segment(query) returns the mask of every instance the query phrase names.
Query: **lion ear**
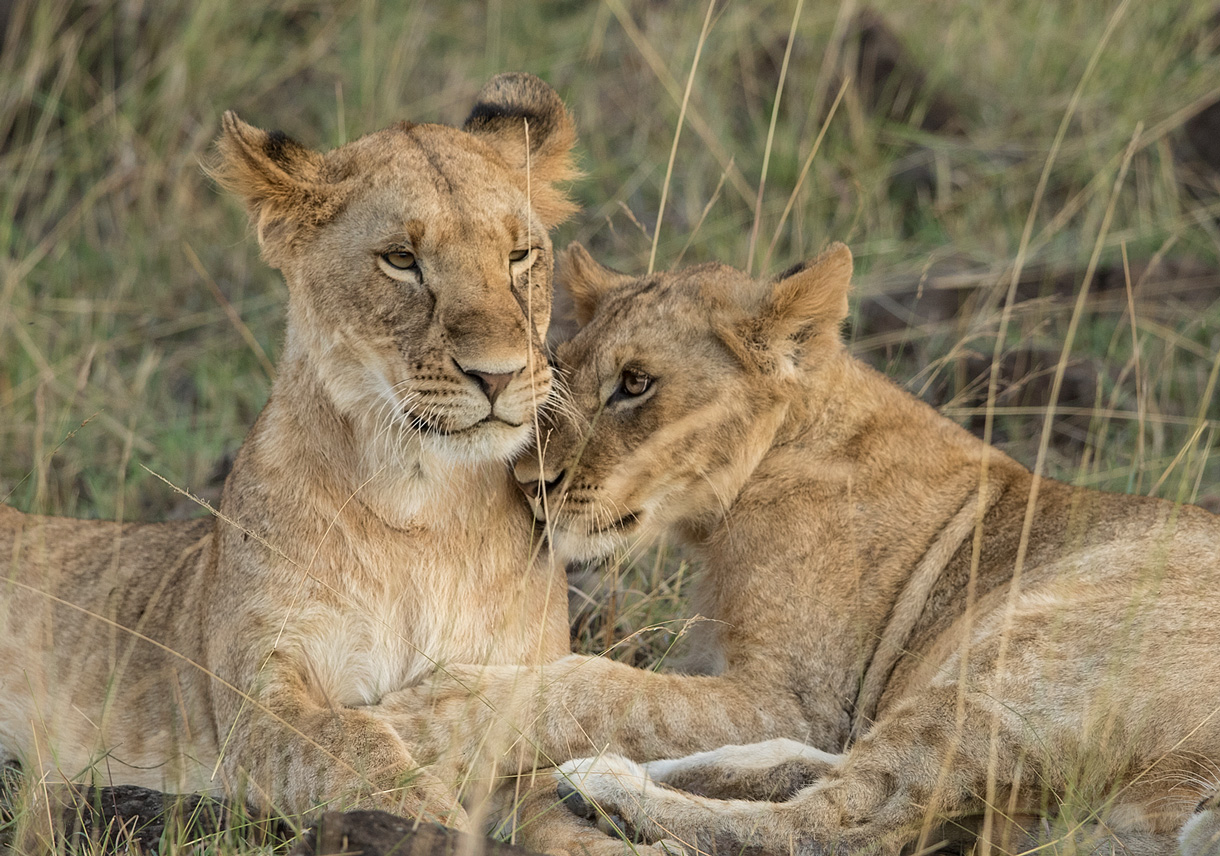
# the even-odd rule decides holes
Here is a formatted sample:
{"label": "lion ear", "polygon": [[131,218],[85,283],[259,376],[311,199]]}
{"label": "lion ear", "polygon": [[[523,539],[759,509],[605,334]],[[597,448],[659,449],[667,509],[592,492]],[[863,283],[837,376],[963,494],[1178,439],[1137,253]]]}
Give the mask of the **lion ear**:
{"label": "lion ear", "polygon": [[573,162],[572,151],[576,139],[575,126],[564,104],[554,89],[537,77],[524,73],[508,73],[495,76],[483,87],[463,129],[478,137],[498,152],[510,166],[529,175],[532,207],[546,226],[552,229],[577,209],[557,184],[575,179],[580,174]]}
{"label": "lion ear", "polygon": [[848,313],[847,295],[852,271],[852,255],[843,243],[835,243],[816,258],[791,268],[768,283],[761,283],[763,294],[753,306],[740,306],[745,315],[721,333],[721,338],[744,365],[769,373],[799,365],[809,353],[811,343],[818,338],[827,343],[839,344],[839,327]]}
{"label": "lion ear", "polygon": [[299,144],[281,132],[261,130],[244,122],[232,110],[224,113],[222,133],[217,142],[219,160],[208,170],[221,186],[243,199],[268,261],[274,264],[272,244],[287,225],[325,221],[334,213],[332,202],[319,183],[324,156]]}
{"label": "lion ear", "polygon": [[557,289],[566,293],[571,300],[577,324],[582,327],[589,323],[602,297],[610,290],[633,279],[628,275],[602,265],[595,260],[581,244],[574,242],[556,256],[555,282]]}
{"label": "lion ear", "polygon": [[789,269],[776,278],[756,317],[763,328],[768,330],[773,342],[786,339],[802,344],[816,334],[831,332],[837,337],[839,328],[848,315],[848,294],[853,268],[852,254],[845,244],[836,242],[815,258]]}

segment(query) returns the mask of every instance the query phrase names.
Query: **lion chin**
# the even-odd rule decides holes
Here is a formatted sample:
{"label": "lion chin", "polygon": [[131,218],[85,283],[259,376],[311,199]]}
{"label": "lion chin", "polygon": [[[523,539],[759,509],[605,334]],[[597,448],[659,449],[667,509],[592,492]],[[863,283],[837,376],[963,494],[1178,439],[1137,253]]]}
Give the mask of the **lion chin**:
{"label": "lion chin", "polygon": [[419,443],[426,451],[459,465],[481,464],[490,461],[509,461],[525,450],[532,440],[533,428],[528,424],[513,424],[493,418],[486,418],[466,427],[441,429],[429,428],[417,429],[416,436]]}

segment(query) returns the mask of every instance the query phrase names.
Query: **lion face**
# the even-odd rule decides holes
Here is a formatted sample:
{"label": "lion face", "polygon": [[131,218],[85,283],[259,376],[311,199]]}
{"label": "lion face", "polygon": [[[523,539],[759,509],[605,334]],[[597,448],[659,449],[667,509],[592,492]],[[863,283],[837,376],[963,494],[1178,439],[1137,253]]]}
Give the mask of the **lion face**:
{"label": "lion face", "polygon": [[297,333],[323,359],[318,368],[329,393],[345,413],[368,413],[382,430],[415,436],[421,444],[476,458],[507,458],[532,436],[534,411],[549,394],[551,377],[541,345],[550,316],[552,252],[546,226],[533,210],[519,176],[469,135],[442,126],[416,126],[363,139],[347,157],[357,160],[363,151],[386,158],[376,184],[355,196],[333,220],[317,231],[293,260],[291,279],[298,287]]}
{"label": "lion face", "polygon": [[704,265],[677,272],[636,279],[601,268],[577,245],[560,259],[561,282],[571,293],[583,328],[555,354],[566,388],[565,401],[543,425],[539,453],[516,462],[515,475],[533,501],[535,515],[549,526],[553,548],[566,558],[596,558],[673,530],[694,539],[727,515],[739,490],[772,443],[794,404],[804,413],[811,380],[828,353],[842,348],[837,328],[845,316],[852,257],[845,247],[839,244],[814,262],[777,280],[762,282],[724,265]]}
{"label": "lion face", "polygon": [[542,347],[552,302],[552,249],[547,232],[572,209],[553,183],[574,175],[568,158],[575,133],[559,98],[543,82],[525,75],[503,75],[488,84],[464,129],[402,123],[321,155],[276,134],[260,131],[227,114],[218,177],[246,198],[266,260],[283,271],[290,290],[287,356],[304,356],[338,410],[388,447],[415,445],[447,457],[477,461],[508,458],[530,439],[536,410],[550,393],[551,376]]}

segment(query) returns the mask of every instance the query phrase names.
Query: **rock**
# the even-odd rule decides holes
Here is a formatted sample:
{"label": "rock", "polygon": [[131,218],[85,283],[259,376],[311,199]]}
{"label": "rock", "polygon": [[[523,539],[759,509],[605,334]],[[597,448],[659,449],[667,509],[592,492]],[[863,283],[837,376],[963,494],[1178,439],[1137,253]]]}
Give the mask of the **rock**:
{"label": "rock", "polygon": [[433,823],[419,823],[380,811],[328,812],[305,831],[288,856],[405,856],[462,856],[484,854],[499,856],[528,856],[531,852],[520,847],[475,836]]}
{"label": "rock", "polygon": [[131,785],[102,787],[59,785],[23,789],[21,775],[15,767],[5,767],[0,785],[0,820],[8,827],[18,812],[25,812],[37,822],[23,825],[23,840],[5,842],[17,852],[46,847],[55,852],[124,852],[153,854],[195,843],[213,843],[221,839],[258,847],[281,845],[295,837],[295,828],[282,818],[265,817],[239,803],[197,794],[171,794]]}

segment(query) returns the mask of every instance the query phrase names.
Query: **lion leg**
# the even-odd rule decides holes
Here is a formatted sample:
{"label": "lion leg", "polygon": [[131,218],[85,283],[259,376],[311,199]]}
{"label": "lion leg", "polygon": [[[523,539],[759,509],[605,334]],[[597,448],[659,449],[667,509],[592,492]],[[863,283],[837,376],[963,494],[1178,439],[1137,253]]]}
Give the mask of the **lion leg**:
{"label": "lion leg", "polygon": [[761,801],[783,801],[822,778],[843,756],[824,752],[801,742],[784,738],[777,738],[760,743],[726,746],[676,759],[661,760],[644,763],[642,767],[652,780],[694,794],[719,799],[737,799]]}
{"label": "lion leg", "polygon": [[465,828],[464,813],[453,790],[415,763],[406,746],[392,730],[363,711],[351,708],[336,710],[312,710],[282,721],[259,715],[247,730],[249,750],[234,745],[233,761],[225,765],[237,775],[237,781],[245,781],[300,811],[324,805],[345,809],[378,809]]}
{"label": "lion leg", "polygon": [[911,837],[909,821],[897,830],[879,822],[870,822],[866,815],[893,816],[876,788],[854,780],[810,786],[788,802],[774,803],[735,799],[719,800],[679,791],[651,781],[642,767],[616,755],[565,764],[557,792],[565,797],[573,811],[594,822],[603,817],[602,829],[612,824],[645,841],[662,838],[678,842],[688,852],[718,854],[749,853],[818,856],[825,853],[847,854],[857,852],[897,854]]}
{"label": "lion leg", "polygon": [[572,812],[556,792],[553,771],[547,770],[518,778],[518,788],[509,797],[513,803],[504,814],[512,828],[512,842],[527,849],[556,856],[630,856],[634,853],[644,856],[666,856],[664,848],[645,844],[628,842],[622,835],[608,834],[593,821]]}
{"label": "lion leg", "polygon": [[[647,768],[619,757],[605,756],[564,765],[558,791],[587,816],[621,818],[621,825],[644,840],[672,839],[701,852],[822,853],[899,854],[907,844],[919,849],[962,838],[983,837],[1002,851],[1069,839],[1078,853],[1172,854],[1173,834],[1136,818],[1132,824],[1119,820],[1125,813],[1135,818],[1145,797],[1135,787],[1122,790],[1124,800],[1109,807],[1115,825],[1090,818],[1061,830],[1039,818],[1040,781],[1049,769],[1032,748],[1025,719],[984,693],[966,693],[959,698],[956,686],[948,684],[918,695],[891,712],[816,782],[782,804],[713,799],[672,789],[650,779]],[[985,797],[990,793],[1001,808],[988,814]],[[1196,827],[1205,835],[1209,818],[1205,810]],[[955,711],[960,701],[964,712],[959,724]]]}
{"label": "lion leg", "polygon": [[333,809],[377,809],[465,828],[468,822],[455,790],[416,762],[404,741],[379,714],[378,706],[356,707],[328,706],[321,704],[289,662],[271,659],[261,693],[248,698],[224,736],[222,766],[230,783],[249,786],[249,798],[260,807],[305,812],[326,806]]}
{"label": "lion leg", "polygon": [[464,771],[490,760],[519,772],[601,752],[607,748],[637,759],[675,758],[723,745],[780,737],[806,737],[814,744],[831,744],[838,729],[810,722],[794,695],[783,690],[784,680],[761,667],[749,675],[692,676],[644,671],[605,659],[571,655],[544,667],[450,666],[428,683],[385,696],[400,710],[394,728],[429,761],[437,759]]}
{"label": "lion leg", "polygon": [[[926,843],[943,818],[982,812],[989,774],[1002,782],[1013,781],[1021,755],[1019,726],[997,712],[990,700],[966,698],[967,714],[960,731],[953,716],[943,714],[954,709],[957,692],[950,686],[935,700],[928,692],[902,716],[889,717],[858,742],[839,763],[828,764],[821,778],[785,803],[763,803],[744,800],[715,800],[666,788],[652,781],[644,768],[620,758],[606,757],[564,766],[572,788],[577,788],[604,813],[622,818],[627,826],[645,839],[670,838],[702,851],[757,850],[762,852],[845,853],[860,851],[897,854],[905,843],[921,837]],[[993,733],[993,713],[1000,717],[994,727],[997,751],[994,769],[990,770],[988,747]]]}
{"label": "lion leg", "polygon": [[557,793],[572,811],[608,833],[620,830],[627,836],[645,841],[670,840],[686,851],[718,852],[720,843],[733,852],[782,851],[764,846],[764,838],[757,835],[758,825],[778,804],[741,800],[718,800],[681,791],[653,782],[643,766],[620,756],[606,755],[566,763],[559,769]]}

